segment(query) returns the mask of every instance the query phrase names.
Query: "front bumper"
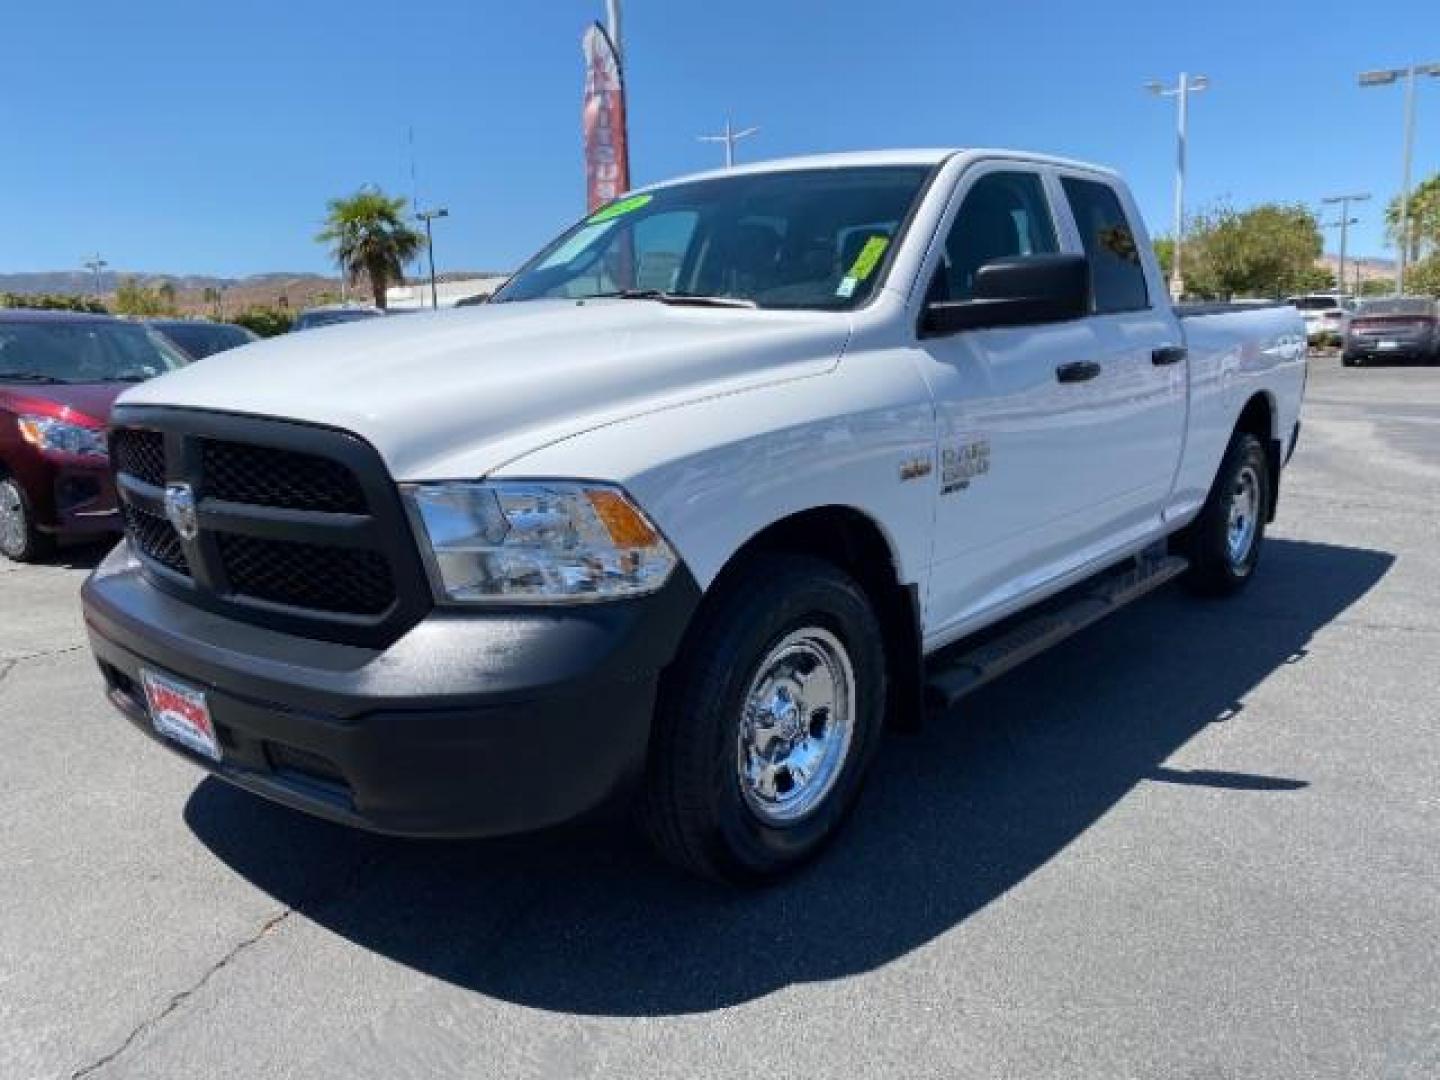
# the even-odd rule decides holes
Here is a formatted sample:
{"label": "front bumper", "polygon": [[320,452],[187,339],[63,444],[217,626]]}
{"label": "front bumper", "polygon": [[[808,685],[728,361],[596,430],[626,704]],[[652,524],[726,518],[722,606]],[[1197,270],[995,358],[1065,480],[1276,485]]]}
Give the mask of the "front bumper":
{"label": "front bumper", "polygon": [[[82,590],[87,630],[112,702],[144,733],[232,783],[300,810],[373,831],[412,836],[492,836],[541,828],[583,815],[619,794],[643,769],[659,674],[670,661],[700,596],[692,577],[680,566],[662,590],[642,599],[542,610],[513,608],[485,613],[437,609],[388,648],[378,649],[300,638],[205,612],[152,587],[120,546],[94,573]],[[216,764],[155,733],[140,688],[142,667],[170,674],[204,690],[224,754]]]}

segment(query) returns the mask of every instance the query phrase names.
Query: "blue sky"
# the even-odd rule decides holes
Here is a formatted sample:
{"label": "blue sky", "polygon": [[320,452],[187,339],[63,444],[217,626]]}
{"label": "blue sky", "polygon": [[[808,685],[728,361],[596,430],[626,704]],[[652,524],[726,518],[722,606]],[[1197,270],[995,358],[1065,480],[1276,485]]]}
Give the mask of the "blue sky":
{"label": "blue sky", "polygon": [[[4,15],[0,94],[0,271],[71,269],[97,248],[118,269],[222,274],[327,269],[325,251],[313,241],[328,197],[372,181],[397,194],[411,194],[407,131],[414,126],[420,198],[452,210],[435,238],[439,267],[509,268],[583,211],[579,142],[580,32],[604,7],[602,0],[252,1],[227,6],[163,0],[16,3]],[[1440,18],[1433,0],[1383,0],[1351,9],[1287,0],[979,4],[962,0],[625,0],[633,169],[637,184],[717,164],[720,148],[695,141],[730,116],[763,129],[741,149],[745,158],[884,146],[1003,145],[1057,152],[1118,166],[1132,181],[1153,232],[1169,229],[1174,107],[1141,91],[1142,83],[1186,70],[1208,74],[1213,86],[1193,101],[1188,204],[1316,201],[1326,193],[1372,190],[1377,200],[1360,208],[1351,250],[1381,254],[1380,204],[1399,189],[1403,93],[1398,88],[1356,89],[1359,69],[1440,59]],[[1440,78],[1420,85],[1416,178],[1440,170]]]}

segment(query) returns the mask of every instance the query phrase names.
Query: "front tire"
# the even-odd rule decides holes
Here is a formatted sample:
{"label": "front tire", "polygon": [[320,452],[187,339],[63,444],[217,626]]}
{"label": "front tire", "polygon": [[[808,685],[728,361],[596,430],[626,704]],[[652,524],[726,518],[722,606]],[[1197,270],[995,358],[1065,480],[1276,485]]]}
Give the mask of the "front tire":
{"label": "front tire", "polygon": [[691,873],[734,884],[754,884],[776,879],[816,855],[835,834],[854,804],[880,739],[887,693],[882,629],[862,589],[831,563],[803,556],[772,555],[755,559],[703,613],[659,696],[641,815],[652,842],[667,859]]}
{"label": "front tire", "polygon": [[1271,489],[1269,462],[1261,440],[1249,432],[1236,432],[1231,438],[1214,483],[1200,515],[1188,529],[1183,547],[1192,564],[1185,580],[1192,591],[1204,595],[1229,595],[1245,587],[1253,576],[1263,542]]}
{"label": "front tire", "polygon": [[53,539],[36,528],[32,509],[24,490],[13,477],[0,477],[0,554],[14,562],[33,562],[48,555],[53,547]]}

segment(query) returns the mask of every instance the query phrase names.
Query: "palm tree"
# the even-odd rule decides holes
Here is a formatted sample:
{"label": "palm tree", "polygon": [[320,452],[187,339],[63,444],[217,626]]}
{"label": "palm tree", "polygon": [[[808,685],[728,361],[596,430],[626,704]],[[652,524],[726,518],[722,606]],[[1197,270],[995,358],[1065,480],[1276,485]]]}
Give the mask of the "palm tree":
{"label": "palm tree", "polygon": [[316,238],[318,242],[331,245],[332,254],[351,284],[357,284],[362,275],[368,277],[376,306],[383,310],[386,306],[386,289],[389,284],[404,282],[403,264],[414,258],[424,247],[424,236],[407,225],[403,217],[404,198],[389,198],[375,186],[365,186],[349,197],[330,199],[325,229]]}

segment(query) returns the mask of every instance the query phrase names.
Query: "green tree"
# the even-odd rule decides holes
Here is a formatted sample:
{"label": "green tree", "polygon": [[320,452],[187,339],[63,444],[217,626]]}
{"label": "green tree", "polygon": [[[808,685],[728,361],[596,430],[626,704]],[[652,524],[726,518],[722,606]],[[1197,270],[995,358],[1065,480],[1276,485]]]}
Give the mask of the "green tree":
{"label": "green tree", "polygon": [[1360,297],[1380,297],[1394,295],[1396,282],[1394,278],[1383,277],[1362,279],[1359,293]]}
{"label": "green tree", "polygon": [[158,287],[147,286],[132,276],[121,280],[117,287],[115,302],[115,309],[117,313],[134,317],[146,318],[175,315],[179,312],[175,302],[175,292],[173,284],[167,282]]}
{"label": "green tree", "polygon": [[332,255],[352,284],[358,283],[362,276],[368,278],[376,306],[385,310],[387,286],[404,282],[403,265],[415,257],[424,247],[424,236],[405,223],[403,211],[405,199],[388,197],[376,187],[367,186],[348,197],[329,200],[326,226],[315,239],[330,246]]}
{"label": "green tree", "polygon": [[[1417,263],[1429,255],[1440,251],[1440,172],[1424,180],[1412,190],[1409,206],[1410,230],[1409,262]],[[1398,195],[1388,203],[1385,215],[1389,242],[1397,249],[1400,245],[1400,210],[1401,200]]]}
{"label": "green tree", "polygon": [[235,315],[231,321],[251,330],[262,337],[271,337],[287,332],[293,323],[293,316],[289,311],[275,306],[266,306],[256,305],[245,309]]}
{"label": "green tree", "polygon": [[1436,250],[1426,258],[1414,264],[1407,270],[1406,291],[1411,294],[1428,295],[1440,298],[1440,250]]}
{"label": "green tree", "polygon": [[1166,236],[1161,236],[1154,239],[1153,244],[1156,257],[1161,267],[1164,280],[1169,281],[1172,275],[1174,260],[1174,241],[1172,237]]}
{"label": "green tree", "polygon": [[1315,266],[1323,251],[1323,241],[1315,215],[1303,205],[1270,204],[1239,210],[1224,205],[1203,212],[1194,218],[1185,242],[1183,271],[1188,292],[1207,298],[1227,299],[1236,296],[1280,296],[1333,283],[1331,272]]}
{"label": "green tree", "polygon": [[0,294],[0,308],[23,308],[49,310],[63,310],[103,314],[109,313],[103,303],[91,297],[66,294],[25,294],[6,292]]}

